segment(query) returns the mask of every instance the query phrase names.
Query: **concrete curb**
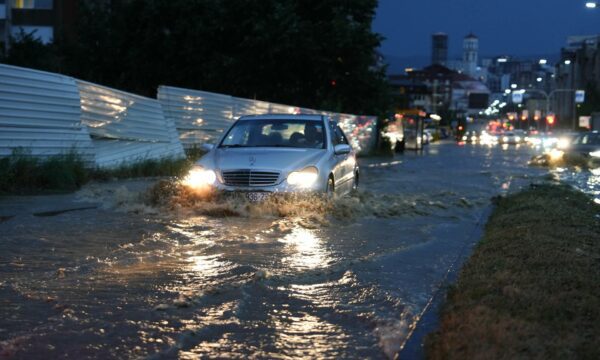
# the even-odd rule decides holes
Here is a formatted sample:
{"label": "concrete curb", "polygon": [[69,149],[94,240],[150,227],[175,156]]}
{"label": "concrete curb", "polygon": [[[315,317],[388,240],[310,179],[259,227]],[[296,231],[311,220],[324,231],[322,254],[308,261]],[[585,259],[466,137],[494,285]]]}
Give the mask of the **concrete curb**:
{"label": "concrete curb", "polygon": [[419,316],[416,324],[409,334],[402,347],[400,352],[396,355],[395,359],[421,359],[425,358],[424,342],[426,335],[436,330],[439,324],[439,313],[446,298],[448,286],[456,282],[459,272],[463,265],[470,255],[474,245],[480,241],[484,232],[485,226],[495,206],[491,203],[481,213],[475,227],[472,230],[460,253],[449,268],[445,276],[437,289]]}

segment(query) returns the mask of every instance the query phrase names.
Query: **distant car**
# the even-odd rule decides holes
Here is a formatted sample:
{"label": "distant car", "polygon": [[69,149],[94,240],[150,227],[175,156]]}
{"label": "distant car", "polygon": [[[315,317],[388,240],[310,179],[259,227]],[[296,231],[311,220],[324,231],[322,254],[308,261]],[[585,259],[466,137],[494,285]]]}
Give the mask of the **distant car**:
{"label": "distant car", "polygon": [[525,137],[525,142],[529,145],[533,147],[538,147],[542,145],[543,138],[542,137],[540,134],[531,134]]}
{"label": "distant car", "polygon": [[513,131],[510,131],[506,132],[500,136],[500,143],[505,144],[518,144],[525,140],[523,135],[518,134]]}
{"label": "distant car", "polygon": [[462,139],[462,141],[467,142],[473,143],[477,143],[479,139],[479,136],[476,131],[467,131],[463,134]]}
{"label": "distant car", "polygon": [[588,157],[600,158],[600,133],[596,131],[590,132],[585,132],[578,135],[574,138],[569,146],[563,149],[566,153],[576,153]]}
{"label": "distant car", "polygon": [[556,148],[562,150],[566,150],[570,147],[574,140],[578,138],[579,137],[581,133],[571,132],[567,133],[564,133],[559,136],[555,137],[556,139],[556,143],[555,141]]}
{"label": "distant car", "polygon": [[479,134],[477,134],[477,131],[467,131],[463,134],[462,141],[466,142],[475,143],[479,141]]}
{"label": "distant car", "polygon": [[271,114],[255,116],[244,116],[237,120],[224,134],[217,144],[197,162],[184,181],[189,185],[196,187],[207,187],[228,192],[244,192],[250,200],[259,200],[271,193],[284,193],[311,192],[333,194],[344,194],[357,187],[359,180],[359,169],[356,159],[356,155],[343,132],[336,122],[325,116],[317,115],[288,115]]}

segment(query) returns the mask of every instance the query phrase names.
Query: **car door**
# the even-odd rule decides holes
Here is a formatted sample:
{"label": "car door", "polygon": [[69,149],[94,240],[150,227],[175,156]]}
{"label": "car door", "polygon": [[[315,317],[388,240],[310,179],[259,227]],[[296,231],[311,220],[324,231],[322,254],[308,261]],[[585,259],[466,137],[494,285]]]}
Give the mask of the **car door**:
{"label": "car door", "polygon": [[[336,186],[341,187],[351,186],[354,175],[354,166],[355,164],[353,151],[347,154],[334,154],[336,161],[336,171],[333,172],[336,179]],[[333,146],[341,144],[345,144],[349,145],[347,138],[337,123],[330,122]]]}

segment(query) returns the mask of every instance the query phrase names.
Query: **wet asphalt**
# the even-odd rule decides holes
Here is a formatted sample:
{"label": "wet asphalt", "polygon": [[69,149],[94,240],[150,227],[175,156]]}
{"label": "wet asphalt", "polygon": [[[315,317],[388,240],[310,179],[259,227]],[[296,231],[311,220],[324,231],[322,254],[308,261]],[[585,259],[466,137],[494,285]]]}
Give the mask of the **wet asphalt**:
{"label": "wet asphalt", "polygon": [[[526,165],[535,151],[526,147],[491,147],[447,142],[428,145],[422,153],[409,152],[392,158],[361,158],[361,182],[359,194],[336,200],[333,206],[286,203],[274,212],[240,206],[230,211],[210,212],[192,208],[163,209],[146,205],[140,196],[154,182],[150,180],[91,185],[73,195],[0,198],[0,359],[63,358],[331,358],[392,358],[402,349],[422,314],[454,268],[463,260],[478,239],[478,232],[491,207],[491,198],[547,178],[547,170]],[[421,354],[412,347],[410,357]]]}

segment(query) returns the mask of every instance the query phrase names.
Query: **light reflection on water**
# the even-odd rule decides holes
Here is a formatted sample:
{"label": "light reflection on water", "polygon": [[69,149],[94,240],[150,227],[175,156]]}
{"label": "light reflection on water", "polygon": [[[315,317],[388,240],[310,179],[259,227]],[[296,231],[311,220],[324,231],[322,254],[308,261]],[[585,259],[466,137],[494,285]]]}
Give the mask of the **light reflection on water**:
{"label": "light reflection on water", "polygon": [[308,269],[314,269],[318,267],[325,267],[332,260],[323,245],[323,241],[317,236],[315,231],[298,227],[295,227],[292,232],[279,241],[286,244],[290,250],[288,255],[283,258],[283,263],[299,270]]}
{"label": "light reflection on water", "polygon": [[587,170],[579,170],[575,171],[567,168],[557,168],[552,170],[552,173],[556,175],[560,180],[574,186],[582,191],[591,195],[594,197],[594,202],[600,204],[600,168],[594,168]]}

